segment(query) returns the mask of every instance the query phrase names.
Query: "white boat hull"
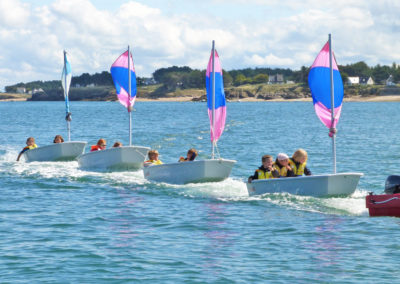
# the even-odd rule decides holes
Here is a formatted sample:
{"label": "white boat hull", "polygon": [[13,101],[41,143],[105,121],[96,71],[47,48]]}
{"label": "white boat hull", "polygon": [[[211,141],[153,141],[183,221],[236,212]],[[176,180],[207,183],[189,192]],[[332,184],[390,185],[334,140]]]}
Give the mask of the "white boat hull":
{"label": "white boat hull", "polygon": [[75,159],[84,152],[85,147],[87,143],[79,141],[69,141],[71,142],[56,143],[49,145],[44,146],[29,150],[24,153],[23,156],[26,162],[43,161],[70,161]]}
{"label": "white boat hull", "polygon": [[327,196],[350,195],[355,191],[362,173],[339,173],[337,174],[333,174],[310,176],[306,176],[287,178],[269,179],[255,180],[251,183],[247,183],[247,187],[249,195],[258,195],[268,193],[277,193],[286,192],[291,194],[300,195],[313,196],[318,197]]}
{"label": "white boat hull", "polygon": [[186,162],[181,162],[158,165],[153,165],[143,168],[145,178],[152,181],[169,183],[172,184],[185,184],[189,183],[212,182],[221,181],[228,178],[236,161],[223,159],[212,159],[208,160],[202,160]]}
{"label": "white boat hull", "polygon": [[136,170],[142,168],[145,159],[150,148],[146,147],[138,146],[126,146],[122,147],[117,147],[99,151],[95,151],[83,154],[78,157],[78,163],[80,168],[89,169],[114,170]]}

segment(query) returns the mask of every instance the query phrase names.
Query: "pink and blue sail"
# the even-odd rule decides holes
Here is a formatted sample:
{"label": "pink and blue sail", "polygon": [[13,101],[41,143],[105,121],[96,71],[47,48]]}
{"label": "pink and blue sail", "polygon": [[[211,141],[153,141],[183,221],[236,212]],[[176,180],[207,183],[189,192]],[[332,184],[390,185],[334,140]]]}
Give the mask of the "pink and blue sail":
{"label": "pink and blue sail", "polygon": [[[112,65],[110,70],[112,77],[116,90],[117,95],[120,103],[124,106],[130,111],[134,104],[136,96],[136,78],[134,66],[132,56],[128,50],[120,55]],[[131,90],[129,93],[129,86],[130,85]],[[129,68],[130,69],[130,79],[129,77]],[[129,78],[131,81],[129,83]]]}
{"label": "pink and blue sail", "polygon": [[332,116],[331,80],[330,65],[329,40],[321,50],[311,67],[308,78],[308,83],[311,90],[315,111],[317,115],[323,124],[330,129],[330,136],[334,135],[336,131],[335,129],[340,117],[343,98],[343,85],[341,76],[334,56],[332,51],[333,86],[333,93],[334,109],[333,120]]}
{"label": "pink and blue sail", "polygon": [[[224,91],[222,70],[219,58],[217,51],[213,48],[208,64],[206,72],[206,82],[207,100],[208,112],[210,121],[211,137],[211,142],[217,142],[221,135],[224,129],[226,118],[226,103]],[[215,82],[213,82],[213,64],[214,66]],[[215,98],[213,101],[213,90],[214,88],[214,94]],[[214,63],[213,60],[213,50],[214,52]],[[214,113],[213,110],[213,102],[214,100],[214,109]]]}

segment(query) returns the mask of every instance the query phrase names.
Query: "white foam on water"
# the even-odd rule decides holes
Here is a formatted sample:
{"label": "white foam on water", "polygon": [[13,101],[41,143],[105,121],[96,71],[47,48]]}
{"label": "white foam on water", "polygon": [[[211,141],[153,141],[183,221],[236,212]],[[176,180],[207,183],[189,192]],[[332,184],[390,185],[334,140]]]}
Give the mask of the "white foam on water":
{"label": "white foam on water", "polygon": [[233,179],[234,178],[229,178],[220,182],[194,183],[182,185],[175,185],[165,184],[166,186],[174,188],[178,191],[180,191],[183,195],[191,197],[201,197],[222,198],[229,199],[241,197],[248,197],[248,194],[246,186],[241,180]]}
{"label": "white foam on water", "polygon": [[74,180],[87,177],[93,180],[97,180],[96,182],[116,184],[143,184],[148,182],[144,178],[142,170],[136,171],[112,172],[87,171],[80,169],[77,161],[59,162],[31,162],[27,163],[22,160],[18,162],[16,160],[18,153],[15,149],[5,148],[5,154],[0,156],[0,172],[6,172],[10,174],[14,174],[19,176],[36,177],[47,179],[67,179]]}
{"label": "white foam on water", "polygon": [[368,210],[366,207],[366,203],[365,198],[368,192],[364,190],[357,189],[352,195],[348,197],[338,198],[332,198],[322,199],[323,203],[326,207],[331,208],[337,209],[349,213],[350,215],[354,215],[361,216],[368,215]]}

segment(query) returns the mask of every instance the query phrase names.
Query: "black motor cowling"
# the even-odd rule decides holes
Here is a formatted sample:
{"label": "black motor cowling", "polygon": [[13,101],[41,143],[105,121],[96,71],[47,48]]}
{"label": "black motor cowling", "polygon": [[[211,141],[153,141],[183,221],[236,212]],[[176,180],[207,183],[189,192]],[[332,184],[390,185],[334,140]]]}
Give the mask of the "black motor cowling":
{"label": "black motor cowling", "polygon": [[400,193],[400,176],[398,175],[391,175],[387,177],[385,184],[385,193],[388,194]]}

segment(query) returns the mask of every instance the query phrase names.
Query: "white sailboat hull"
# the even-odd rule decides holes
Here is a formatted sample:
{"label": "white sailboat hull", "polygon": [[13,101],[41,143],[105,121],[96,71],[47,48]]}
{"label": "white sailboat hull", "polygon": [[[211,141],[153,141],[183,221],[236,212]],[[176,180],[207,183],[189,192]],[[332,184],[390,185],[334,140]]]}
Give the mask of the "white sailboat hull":
{"label": "white sailboat hull", "polygon": [[26,162],[43,161],[70,161],[75,159],[84,152],[85,147],[87,143],[79,141],[69,141],[71,142],[56,143],[49,145],[44,146],[29,150],[24,153],[23,156]]}
{"label": "white sailboat hull", "polygon": [[122,147],[117,147],[99,151],[95,151],[83,154],[78,157],[78,163],[80,168],[89,169],[116,170],[136,170],[142,168],[145,159],[150,148],[146,147],[138,146],[126,146]]}
{"label": "white sailboat hull", "polygon": [[251,183],[247,183],[247,187],[249,195],[258,195],[268,193],[277,193],[286,192],[292,194],[320,197],[325,196],[350,195],[355,191],[362,173],[339,173],[337,174],[333,174],[310,176],[306,176],[287,178],[269,179],[255,180]]}
{"label": "white sailboat hull", "polygon": [[143,168],[145,178],[152,181],[169,183],[172,184],[184,184],[191,183],[210,182],[221,181],[228,178],[236,161],[223,159],[211,159],[207,160],[202,160],[186,162],[181,162],[158,165],[153,165]]}

